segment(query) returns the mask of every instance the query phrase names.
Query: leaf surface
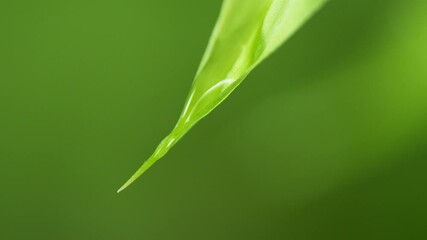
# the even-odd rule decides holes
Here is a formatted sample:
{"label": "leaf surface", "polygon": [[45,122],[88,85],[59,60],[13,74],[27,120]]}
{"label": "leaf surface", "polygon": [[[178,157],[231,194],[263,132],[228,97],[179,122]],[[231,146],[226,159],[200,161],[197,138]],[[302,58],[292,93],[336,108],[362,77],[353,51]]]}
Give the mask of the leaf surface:
{"label": "leaf surface", "polygon": [[193,126],[225,100],[255,67],[279,47],[313,14],[328,0],[224,0],[220,15],[212,34],[207,48],[198,70],[180,118],[172,131],[159,145],[152,155],[118,191],[122,191],[132,183],[156,162],[166,154]]}

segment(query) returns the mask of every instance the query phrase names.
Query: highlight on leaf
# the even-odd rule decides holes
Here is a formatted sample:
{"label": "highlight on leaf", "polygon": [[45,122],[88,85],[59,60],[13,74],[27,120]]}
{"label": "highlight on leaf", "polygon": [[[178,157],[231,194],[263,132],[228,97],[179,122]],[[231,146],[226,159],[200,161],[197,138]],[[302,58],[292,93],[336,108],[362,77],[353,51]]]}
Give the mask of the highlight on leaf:
{"label": "highlight on leaf", "polygon": [[224,0],[219,18],[214,29],[207,48],[198,70],[181,115],[176,125],[170,134],[164,138],[154,152],[118,191],[122,191],[130,185],[157,161],[161,158],[198,122],[224,101],[255,67],[278,48],[312,15],[328,0]]}

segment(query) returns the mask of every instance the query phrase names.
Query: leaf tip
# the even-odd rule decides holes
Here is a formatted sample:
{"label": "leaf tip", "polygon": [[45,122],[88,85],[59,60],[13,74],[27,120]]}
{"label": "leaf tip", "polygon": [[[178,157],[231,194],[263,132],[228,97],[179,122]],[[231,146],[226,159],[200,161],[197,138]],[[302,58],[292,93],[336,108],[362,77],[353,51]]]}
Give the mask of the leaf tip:
{"label": "leaf tip", "polygon": [[117,191],[117,193],[119,193],[126,189],[133,181],[132,179],[129,179],[126,183],[121,186]]}
{"label": "leaf tip", "polygon": [[127,186],[124,185],[120,187],[117,191],[117,193],[119,193],[124,190]]}

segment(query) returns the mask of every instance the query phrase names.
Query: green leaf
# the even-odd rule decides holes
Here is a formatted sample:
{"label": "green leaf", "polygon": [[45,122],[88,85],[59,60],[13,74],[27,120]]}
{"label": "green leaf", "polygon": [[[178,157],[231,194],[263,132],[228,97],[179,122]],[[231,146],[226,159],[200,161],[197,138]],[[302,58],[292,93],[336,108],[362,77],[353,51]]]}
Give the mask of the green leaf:
{"label": "green leaf", "polygon": [[152,155],[118,191],[122,191],[132,183],[156,162],[161,158],[197,123],[230,95],[233,91],[257,65],[272,53],[284,42],[315,12],[328,0],[224,0],[220,15],[197,73],[182,113],[174,129],[159,145]]}

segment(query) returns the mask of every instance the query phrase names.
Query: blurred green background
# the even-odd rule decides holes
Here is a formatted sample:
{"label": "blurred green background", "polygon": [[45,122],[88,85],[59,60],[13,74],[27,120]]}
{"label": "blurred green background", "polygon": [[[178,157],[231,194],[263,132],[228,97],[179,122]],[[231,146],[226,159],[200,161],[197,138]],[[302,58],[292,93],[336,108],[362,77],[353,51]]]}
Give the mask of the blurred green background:
{"label": "blurred green background", "polygon": [[389,1],[351,0],[332,1],[275,54],[260,66],[229,99],[191,131],[169,154],[126,191],[116,195],[116,190],[152,152],[161,139],[171,130],[178,117],[220,8],[221,1],[149,1],[123,0],[64,1],[43,0],[39,1],[1,1],[0,10],[0,239],[176,239],[288,239],[292,240],[313,239],[427,239],[427,2],[422,0],[406,1]]}

